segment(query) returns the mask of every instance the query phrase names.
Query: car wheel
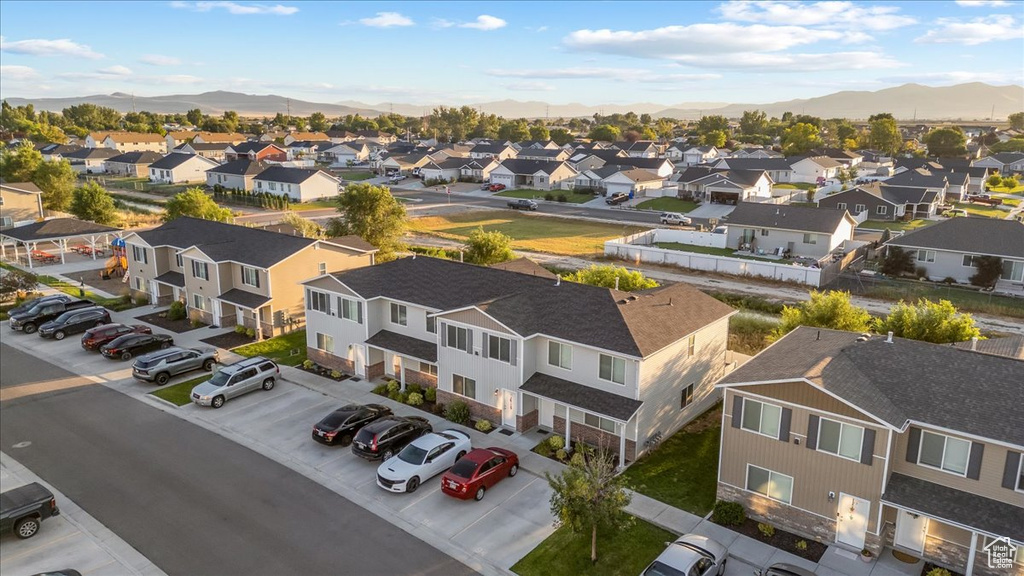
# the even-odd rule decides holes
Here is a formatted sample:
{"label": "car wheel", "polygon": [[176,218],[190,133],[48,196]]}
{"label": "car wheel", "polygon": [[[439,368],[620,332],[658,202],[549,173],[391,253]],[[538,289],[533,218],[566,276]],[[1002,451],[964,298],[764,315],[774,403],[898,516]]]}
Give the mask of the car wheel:
{"label": "car wheel", "polygon": [[160,344],[160,349],[165,349],[170,347],[170,343],[165,341]]}
{"label": "car wheel", "polygon": [[719,569],[718,574],[720,576],[724,574],[726,566],[727,560],[726,558],[722,563]]}
{"label": "car wheel", "polygon": [[214,365],[214,361],[211,359],[205,360],[202,366],[203,370],[208,371],[212,371]]}
{"label": "car wheel", "polygon": [[475,501],[481,501],[483,498],[485,494],[486,489],[482,486],[480,487],[479,487],[474,496]]}
{"label": "car wheel", "polygon": [[54,337],[56,340],[60,340],[64,339],[66,335],[64,331],[63,330],[59,330],[54,333]]}
{"label": "car wheel", "polygon": [[23,325],[23,331],[27,334],[31,334],[36,332],[37,328],[34,324],[30,323]]}
{"label": "car wheel", "polygon": [[132,353],[129,351],[125,351],[121,354],[120,358],[125,361],[130,360],[132,357]]}
{"label": "car wheel", "polygon": [[225,400],[223,396],[219,395],[212,399],[211,406],[215,409],[220,409],[224,404]]}
{"label": "car wheel", "polygon": [[352,442],[353,438],[351,434],[346,434],[341,436],[338,440],[338,444],[344,447],[349,446]]}
{"label": "car wheel", "polygon": [[518,464],[514,464],[509,470],[509,477],[513,477],[517,474],[518,470]]}
{"label": "car wheel", "polygon": [[456,461],[458,461],[459,460],[466,455],[466,451],[461,451],[457,454]]}
{"label": "car wheel", "polygon": [[394,453],[394,451],[393,450],[389,448],[384,451],[382,455],[382,459],[386,461],[387,460],[393,457]]}
{"label": "car wheel", "polygon": [[407,493],[411,493],[415,492],[418,487],[420,482],[418,477],[413,477],[407,481],[407,485],[406,490]]}
{"label": "car wheel", "polygon": [[155,380],[156,384],[161,386],[165,385],[169,381],[170,377],[168,373],[163,372],[156,375]]}
{"label": "car wheel", "polygon": [[262,387],[264,390],[269,391],[273,389],[275,384],[274,379],[272,378],[268,378],[263,382]]}
{"label": "car wheel", "polygon": [[14,529],[17,536],[22,539],[26,539],[32,537],[38,532],[40,525],[40,521],[36,518],[24,518],[16,523]]}

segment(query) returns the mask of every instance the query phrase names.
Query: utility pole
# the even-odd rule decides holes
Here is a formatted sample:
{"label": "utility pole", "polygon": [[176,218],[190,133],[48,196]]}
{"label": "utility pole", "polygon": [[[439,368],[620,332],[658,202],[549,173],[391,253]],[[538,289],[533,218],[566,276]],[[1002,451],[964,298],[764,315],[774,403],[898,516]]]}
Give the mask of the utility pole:
{"label": "utility pole", "polygon": [[136,108],[134,91],[132,94],[132,103],[133,113],[136,113]]}
{"label": "utility pole", "polygon": [[994,120],[994,114],[995,104],[993,104],[990,114],[990,118],[989,119],[990,121]]}
{"label": "utility pole", "polygon": [[286,99],[287,115],[290,119],[291,114],[290,109],[290,98],[288,99]]}

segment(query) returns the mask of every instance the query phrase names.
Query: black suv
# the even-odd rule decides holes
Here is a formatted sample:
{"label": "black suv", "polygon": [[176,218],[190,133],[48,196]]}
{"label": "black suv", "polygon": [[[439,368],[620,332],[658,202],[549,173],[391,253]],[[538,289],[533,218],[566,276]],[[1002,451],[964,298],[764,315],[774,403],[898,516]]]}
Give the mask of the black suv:
{"label": "black suv", "polygon": [[101,347],[100,351],[104,357],[114,359],[129,360],[135,355],[160,349],[165,349],[173,345],[173,338],[165,334],[129,334],[119,337]]}
{"label": "black suv", "polygon": [[55,294],[37,298],[23,302],[22,304],[9,310],[8,313],[11,316],[21,314],[29,310],[34,306],[39,304],[59,302],[65,303],[78,299],[66,294]]}
{"label": "black suv", "polygon": [[415,416],[409,417],[387,416],[369,424],[360,429],[351,447],[353,454],[368,460],[387,460],[415,439],[432,432],[432,427],[426,418]]}
{"label": "black suv", "polygon": [[611,205],[616,205],[624,203],[629,201],[629,194],[620,192],[613,194],[605,200],[606,204]]}
{"label": "black suv", "polygon": [[10,327],[15,330],[20,330],[27,334],[34,333],[40,325],[56,318],[66,312],[96,306],[93,302],[82,299],[74,299],[68,302],[57,301],[38,302],[24,312],[10,315]]}
{"label": "black suv", "polygon": [[352,442],[353,438],[360,429],[366,425],[383,417],[392,415],[392,410],[385,406],[377,404],[361,405],[352,404],[341,407],[329,414],[313,426],[312,437],[315,441],[325,444],[347,446]]}
{"label": "black suv", "polygon": [[38,333],[40,337],[47,338],[52,337],[57,340],[63,340],[66,335],[84,332],[89,329],[111,323],[109,311],[102,307],[96,306],[88,308],[66,312],[55,319],[44,323],[39,326]]}

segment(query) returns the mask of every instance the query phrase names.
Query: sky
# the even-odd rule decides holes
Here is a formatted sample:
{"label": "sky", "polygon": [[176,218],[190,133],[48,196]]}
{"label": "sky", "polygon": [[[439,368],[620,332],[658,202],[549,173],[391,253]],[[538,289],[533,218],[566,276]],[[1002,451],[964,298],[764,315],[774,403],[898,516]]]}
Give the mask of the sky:
{"label": "sky", "polygon": [[274,94],[318,102],[358,101],[373,105],[390,102],[464,104],[507,99],[595,105],[646,102],[665,104],[727,102],[762,103],[819,96],[842,90],[876,90],[911,82],[936,86],[978,81],[999,85],[1024,83],[1024,1],[854,2],[725,1],[721,2],[298,2],[288,1],[57,2],[3,0],[0,7],[0,96],[38,98],[121,92],[147,96],[226,90],[256,94]]}

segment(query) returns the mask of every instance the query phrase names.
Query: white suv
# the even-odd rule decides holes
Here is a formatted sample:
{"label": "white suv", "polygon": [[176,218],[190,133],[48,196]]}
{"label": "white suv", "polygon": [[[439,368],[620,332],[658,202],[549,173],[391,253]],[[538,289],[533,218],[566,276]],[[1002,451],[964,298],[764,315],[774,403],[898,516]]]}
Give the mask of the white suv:
{"label": "white suv", "polygon": [[662,224],[671,225],[688,225],[692,224],[692,220],[688,217],[682,214],[673,212],[663,212],[660,216],[660,220]]}

